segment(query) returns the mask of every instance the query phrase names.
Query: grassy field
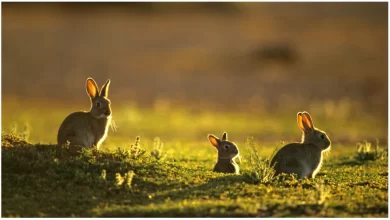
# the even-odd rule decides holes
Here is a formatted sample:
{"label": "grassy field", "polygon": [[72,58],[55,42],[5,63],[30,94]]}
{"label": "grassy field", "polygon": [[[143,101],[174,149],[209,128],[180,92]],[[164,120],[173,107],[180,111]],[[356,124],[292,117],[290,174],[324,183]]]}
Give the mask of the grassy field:
{"label": "grassy field", "polygon": [[[2,135],[2,217],[128,217],[143,216],[157,217],[168,216],[205,217],[229,216],[244,217],[281,217],[285,216],[324,217],[388,217],[388,165],[386,156],[372,160],[355,159],[356,150],[354,145],[339,145],[326,156],[323,167],[315,179],[296,180],[293,176],[282,175],[271,179],[253,178],[254,170],[249,163],[250,154],[246,153],[257,143],[249,142],[240,146],[242,158],[240,175],[211,173],[216,157],[215,149],[203,141],[182,143],[166,142],[161,150],[158,142],[145,152],[142,138],[139,147],[129,144],[120,148],[102,152],[97,155],[90,151],[84,151],[79,155],[72,155],[66,147],[62,148],[52,145],[31,145],[15,136]],[[257,146],[261,158],[260,163],[281,143],[273,145]],[[175,151],[174,156],[166,154],[169,150]]]}
{"label": "grassy field", "polygon": [[[296,123],[296,113],[278,109],[274,112],[253,111],[235,112],[198,111],[161,105],[154,108],[142,108],[135,105],[121,106],[113,105],[114,119],[118,127],[116,132],[111,131],[101,147],[102,154],[96,155],[87,151],[78,156],[54,145],[59,125],[69,112],[81,109],[87,110],[89,105],[70,105],[65,103],[12,99],[5,97],[3,101],[2,115],[2,217],[9,217],[94,217],[173,216],[202,217],[210,216],[263,217],[299,216],[312,217],[388,217],[388,157],[371,160],[356,159],[356,143],[368,140],[374,146],[377,138],[381,149],[387,151],[387,130],[381,129],[387,122],[364,112],[350,114],[352,105],[347,102],[335,102],[329,105],[319,103],[307,109],[312,115],[315,125],[328,133],[332,141],[332,150],[325,156],[324,165],[315,179],[298,180],[290,176],[280,176],[264,181],[253,178],[255,171],[249,161],[248,149],[256,148],[260,156],[259,165],[271,156],[274,150],[286,143],[300,140],[301,132]],[[230,140],[237,143],[242,157],[240,175],[220,174],[212,172],[218,154],[206,137],[211,133],[221,137],[222,131],[228,131]],[[137,135],[141,137],[140,150],[136,150],[132,145]],[[22,137],[32,144],[26,143],[12,136],[3,136],[9,132]],[[253,135],[256,146],[245,144],[246,139]],[[23,104],[29,106],[28,111],[18,108]],[[345,114],[332,113],[332,104],[337,112]],[[134,175],[130,180],[131,170]],[[138,156],[136,152],[144,153]],[[48,109],[41,108],[49,105]]]}
{"label": "grassy field", "polygon": [[[263,164],[283,142],[299,141],[301,132],[296,124],[296,114],[279,110],[275,113],[253,112],[224,112],[191,111],[183,108],[167,109],[163,108],[143,109],[132,105],[113,108],[115,121],[118,126],[117,132],[111,131],[98,156],[87,150],[80,155],[74,155],[67,150],[47,143],[55,144],[58,126],[71,109],[84,109],[73,106],[52,102],[52,110],[43,110],[35,102],[30,105],[29,111],[15,111],[20,104],[17,99],[8,100],[3,104],[2,139],[2,217],[92,217],[174,216],[201,217],[211,216],[262,217],[300,216],[311,217],[388,217],[388,156],[374,160],[356,159],[356,142],[366,139],[371,142],[374,150],[378,137],[381,152],[387,152],[387,140],[385,132],[376,126],[381,122],[362,113],[358,118],[352,115],[335,120],[327,121],[325,111],[312,113],[314,124],[328,133],[333,142],[331,151],[326,154],[323,166],[315,179],[298,180],[290,176],[280,176],[265,180],[253,178],[256,170],[251,166],[249,149],[257,149],[260,159],[255,164]],[[229,134],[229,139],[237,143],[242,157],[240,175],[220,174],[212,172],[218,154],[206,137],[210,133],[220,136],[225,129]],[[138,134],[141,138],[139,149],[134,147],[134,140]],[[245,143],[248,136],[254,136],[253,144]],[[7,133],[23,136],[22,140]],[[132,170],[135,176],[130,178]]]}

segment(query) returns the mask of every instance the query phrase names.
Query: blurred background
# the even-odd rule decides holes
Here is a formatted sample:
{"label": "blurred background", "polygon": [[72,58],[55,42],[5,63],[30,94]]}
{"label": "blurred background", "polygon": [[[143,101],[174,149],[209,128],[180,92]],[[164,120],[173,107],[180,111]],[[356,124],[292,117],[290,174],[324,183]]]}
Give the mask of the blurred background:
{"label": "blurred background", "polygon": [[73,111],[88,110],[90,104],[85,89],[85,79],[90,76],[101,86],[107,79],[111,79],[110,97],[118,132],[110,132],[105,145],[109,146],[132,141],[138,135],[147,140],[157,136],[165,140],[179,141],[200,140],[207,143],[207,133],[214,133],[219,136],[226,130],[233,141],[242,142],[251,134],[259,141],[299,141],[301,133],[296,124],[296,112],[309,111],[313,118],[315,126],[326,131],[335,143],[354,143],[358,141],[378,139],[387,145],[388,113],[388,7],[387,2],[377,3],[199,3],[2,3],[2,131],[24,133],[34,142],[55,143],[58,128],[64,118]]}

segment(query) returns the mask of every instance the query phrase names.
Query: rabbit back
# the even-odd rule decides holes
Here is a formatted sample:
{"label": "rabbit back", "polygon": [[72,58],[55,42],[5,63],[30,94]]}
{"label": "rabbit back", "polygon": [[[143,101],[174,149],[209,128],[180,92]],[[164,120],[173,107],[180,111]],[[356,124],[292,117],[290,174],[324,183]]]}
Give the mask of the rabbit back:
{"label": "rabbit back", "polygon": [[66,144],[68,140],[71,145],[79,145],[83,146],[87,148],[91,148],[95,145],[98,149],[100,145],[103,142],[107,135],[108,127],[110,123],[111,117],[103,118],[96,118],[92,116],[89,112],[75,112],[66,117],[61,125],[58,132],[57,139],[58,144],[61,145]]}
{"label": "rabbit back", "polygon": [[307,144],[296,143],[292,143],[285,146],[279,150],[271,160],[271,166],[274,166],[275,171],[275,175],[282,173],[290,174],[294,173],[298,175],[298,179],[299,178],[309,177],[314,178],[320,167],[322,162],[322,151],[317,147],[313,145]]}

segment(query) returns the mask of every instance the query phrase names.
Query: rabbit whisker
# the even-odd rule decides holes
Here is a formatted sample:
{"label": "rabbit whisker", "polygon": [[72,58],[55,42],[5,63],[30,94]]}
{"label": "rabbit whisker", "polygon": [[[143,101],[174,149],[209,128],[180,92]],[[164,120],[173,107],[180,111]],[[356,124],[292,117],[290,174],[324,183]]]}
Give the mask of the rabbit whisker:
{"label": "rabbit whisker", "polygon": [[110,125],[111,128],[113,132],[117,132],[117,126],[114,120],[112,118]]}

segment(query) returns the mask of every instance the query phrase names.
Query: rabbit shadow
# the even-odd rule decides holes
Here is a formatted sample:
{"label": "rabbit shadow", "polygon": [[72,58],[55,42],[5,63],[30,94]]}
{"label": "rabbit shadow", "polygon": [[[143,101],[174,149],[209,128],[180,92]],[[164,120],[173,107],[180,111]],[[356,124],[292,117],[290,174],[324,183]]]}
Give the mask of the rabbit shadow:
{"label": "rabbit shadow", "polygon": [[159,195],[154,198],[158,201],[163,201],[166,199],[174,200],[179,199],[179,200],[184,199],[199,199],[221,198],[222,196],[226,196],[232,199],[236,198],[238,196],[230,192],[232,186],[237,185],[243,183],[251,183],[249,179],[242,175],[235,175],[231,174],[231,175],[222,176],[214,178],[210,180],[206,183],[195,186],[190,186],[180,190],[171,190],[166,193]]}
{"label": "rabbit shadow", "polygon": [[353,160],[345,160],[347,161],[342,161],[336,164],[339,166],[359,166],[364,165],[364,162],[363,161]]}

